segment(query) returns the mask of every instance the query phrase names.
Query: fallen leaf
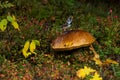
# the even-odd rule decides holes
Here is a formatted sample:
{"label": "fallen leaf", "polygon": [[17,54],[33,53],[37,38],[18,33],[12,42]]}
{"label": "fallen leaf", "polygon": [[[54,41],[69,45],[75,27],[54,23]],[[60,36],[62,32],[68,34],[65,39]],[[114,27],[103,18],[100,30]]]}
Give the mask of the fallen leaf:
{"label": "fallen leaf", "polygon": [[7,18],[8,21],[13,22],[14,20],[12,16],[8,15]]}
{"label": "fallen leaf", "polygon": [[8,21],[6,20],[8,19],[5,19],[1,20],[1,23],[6,26],[7,26]]}
{"label": "fallen leaf", "polygon": [[26,53],[27,52],[29,48],[30,42],[31,41],[26,41],[23,49]]}
{"label": "fallen leaf", "polygon": [[30,44],[30,51],[35,54],[36,54],[34,51],[36,48],[35,42],[33,40]]}
{"label": "fallen leaf", "polygon": [[102,62],[99,58],[94,57],[93,59],[95,62],[95,64],[99,65],[101,67],[103,63]]}
{"label": "fallen leaf", "polygon": [[26,58],[30,55],[32,54],[29,52],[27,52],[29,48],[30,42],[31,41],[26,41],[23,49],[22,50],[23,56]]}
{"label": "fallen leaf", "polygon": [[97,53],[94,49],[92,45],[90,47],[90,51],[91,49],[94,54],[93,60],[95,61],[95,64],[99,65],[101,67],[103,63],[102,62],[100,59],[99,53],[98,55]]}
{"label": "fallen leaf", "polygon": [[100,76],[96,71],[92,79],[89,80],[102,80],[102,76],[101,78]]}
{"label": "fallen leaf", "polygon": [[18,23],[15,21],[14,21],[10,24],[12,24],[14,28],[19,30],[20,31]]}
{"label": "fallen leaf", "polygon": [[108,58],[109,59],[105,59],[107,60],[103,63],[106,65],[113,64],[119,64],[119,63],[113,60]]}
{"label": "fallen leaf", "polygon": [[2,25],[0,21],[0,27],[1,31],[5,31],[5,30],[7,26]]}
{"label": "fallen leaf", "polygon": [[24,48],[22,51],[24,57],[27,58],[30,54],[31,56],[31,52],[28,52],[24,51]]}
{"label": "fallen leaf", "polygon": [[97,53],[93,47],[92,44],[89,48],[94,54],[95,59],[96,58],[99,58],[99,54],[97,54]]}
{"label": "fallen leaf", "polygon": [[92,72],[95,72],[96,70],[89,68],[91,67],[83,66],[85,67],[81,69],[76,72],[76,74],[78,77],[84,79],[82,78],[86,78],[84,77],[88,75]]}
{"label": "fallen leaf", "polygon": [[13,14],[12,17],[15,22],[16,20],[16,18]]}
{"label": "fallen leaf", "polygon": [[38,40],[32,40],[35,44],[36,45],[40,46],[40,41]]}

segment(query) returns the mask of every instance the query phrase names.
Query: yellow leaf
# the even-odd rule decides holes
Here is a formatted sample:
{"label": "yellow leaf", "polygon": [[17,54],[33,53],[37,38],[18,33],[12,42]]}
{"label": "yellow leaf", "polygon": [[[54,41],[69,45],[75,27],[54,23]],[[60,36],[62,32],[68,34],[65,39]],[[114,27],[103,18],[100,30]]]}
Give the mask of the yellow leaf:
{"label": "yellow leaf", "polygon": [[13,14],[12,16],[12,17],[15,22],[16,18]]}
{"label": "yellow leaf", "polygon": [[93,60],[95,61],[95,64],[99,65],[101,67],[102,66],[102,62],[99,57],[99,53],[98,55],[95,51],[94,54]]}
{"label": "yellow leaf", "polygon": [[13,21],[12,24],[14,28],[19,30],[20,31],[18,23],[15,21]]}
{"label": "yellow leaf", "polygon": [[84,79],[82,78],[86,78],[84,77],[88,75],[92,72],[95,72],[95,70],[90,68],[91,67],[83,66],[85,67],[81,69],[76,72],[76,74],[78,77]]}
{"label": "yellow leaf", "polygon": [[119,63],[111,59],[106,59],[107,60],[103,63],[105,64],[109,64],[107,65],[112,64],[119,64]]}
{"label": "yellow leaf", "polygon": [[2,30],[3,32],[6,28],[6,26],[0,25],[1,32]]}
{"label": "yellow leaf", "polygon": [[27,58],[30,54],[31,56],[31,52],[26,52],[23,48],[22,52],[24,57]]}
{"label": "yellow leaf", "polygon": [[100,76],[96,71],[92,79],[89,80],[102,80],[102,78],[98,76]]}
{"label": "yellow leaf", "polygon": [[26,41],[23,49],[22,50],[23,55],[26,59],[30,54],[31,56],[31,52],[27,52],[29,48],[30,44],[30,42],[28,41]]}
{"label": "yellow leaf", "polygon": [[98,58],[93,57],[95,58],[92,59],[96,62],[94,63],[98,65],[101,67],[102,65],[102,61]]}
{"label": "yellow leaf", "polygon": [[90,49],[94,54],[95,59],[96,58],[99,58],[99,54],[97,54],[97,53],[91,44]]}
{"label": "yellow leaf", "polygon": [[7,22],[8,24],[7,19],[2,19],[0,23],[0,27],[1,31],[4,31],[7,27]]}
{"label": "yellow leaf", "polygon": [[32,40],[35,44],[36,45],[40,46],[40,41],[36,40]]}
{"label": "yellow leaf", "polygon": [[24,57],[27,58],[28,56],[25,50],[23,48],[22,52]]}
{"label": "yellow leaf", "polygon": [[94,54],[94,58],[99,58],[99,54],[95,53]]}
{"label": "yellow leaf", "polygon": [[33,40],[30,44],[30,51],[35,54],[36,54],[34,51],[36,48],[35,42]]}
{"label": "yellow leaf", "polygon": [[31,41],[26,41],[23,49],[26,53],[27,52],[29,48],[30,42]]}

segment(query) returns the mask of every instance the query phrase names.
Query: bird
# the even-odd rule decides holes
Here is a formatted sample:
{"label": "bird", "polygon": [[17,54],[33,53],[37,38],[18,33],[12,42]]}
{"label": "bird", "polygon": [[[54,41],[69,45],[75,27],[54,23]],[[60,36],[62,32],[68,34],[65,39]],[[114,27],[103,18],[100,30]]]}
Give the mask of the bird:
{"label": "bird", "polygon": [[72,26],[71,25],[71,24],[73,20],[73,16],[69,16],[66,21],[66,23],[62,25],[63,32],[64,31],[65,31]]}

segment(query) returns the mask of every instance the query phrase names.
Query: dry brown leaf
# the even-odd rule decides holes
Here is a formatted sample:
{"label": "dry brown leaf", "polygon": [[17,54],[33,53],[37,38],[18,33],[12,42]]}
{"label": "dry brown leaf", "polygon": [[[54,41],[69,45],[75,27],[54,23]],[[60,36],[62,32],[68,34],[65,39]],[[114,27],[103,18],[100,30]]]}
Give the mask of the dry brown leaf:
{"label": "dry brown leaf", "polygon": [[41,27],[45,24],[46,20],[47,19],[44,19],[40,21],[39,24]]}

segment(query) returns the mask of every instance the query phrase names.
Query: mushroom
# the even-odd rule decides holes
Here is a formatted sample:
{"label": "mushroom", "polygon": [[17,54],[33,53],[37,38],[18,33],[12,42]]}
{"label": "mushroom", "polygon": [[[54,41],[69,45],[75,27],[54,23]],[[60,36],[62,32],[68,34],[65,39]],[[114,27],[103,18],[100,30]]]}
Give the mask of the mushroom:
{"label": "mushroom", "polygon": [[54,40],[53,41],[51,45],[52,49],[59,51],[62,51],[76,49],[81,47],[90,46],[95,40],[95,39],[89,32],[82,30],[70,30],[72,31],[68,31],[59,36]]}

